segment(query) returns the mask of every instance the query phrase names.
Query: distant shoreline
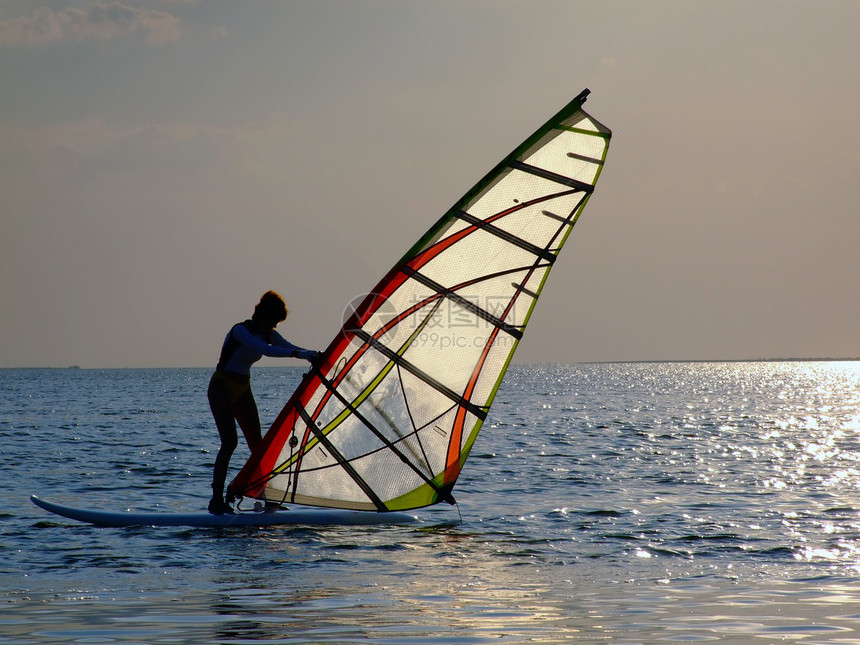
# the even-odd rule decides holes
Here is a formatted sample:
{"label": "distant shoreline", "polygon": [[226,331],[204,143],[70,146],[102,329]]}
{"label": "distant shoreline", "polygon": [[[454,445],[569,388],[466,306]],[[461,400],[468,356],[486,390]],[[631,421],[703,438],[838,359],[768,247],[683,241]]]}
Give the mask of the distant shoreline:
{"label": "distant shoreline", "polygon": [[[551,365],[639,364],[728,363],[778,363],[803,362],[807,363],[818,362],[860,362],[860,357],[849,358],[817,357],[813,358],[755,358],[715,359],[646,359],[624,360],[588,361],[576,361],[568,363],[554,361],[527,363],[512,362],[512,366]],[[66,371],[89,370],[153,370],[176,369],[215,369],[211,366],[141,367],[130,366],[122,367],[82,367],[78,365],[68,366],[28,366],[0,367],[0,371],[5,370],[57,370]],[[292,369],[307,370],[306,366],[300,365],[261,365],[253,369]]]}

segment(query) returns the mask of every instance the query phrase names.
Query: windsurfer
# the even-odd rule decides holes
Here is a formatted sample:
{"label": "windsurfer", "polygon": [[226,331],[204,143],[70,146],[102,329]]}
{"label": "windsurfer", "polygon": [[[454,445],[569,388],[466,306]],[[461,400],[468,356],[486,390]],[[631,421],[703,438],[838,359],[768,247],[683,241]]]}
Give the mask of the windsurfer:
{"label": "windsurfer", "polygon": [[208,386],[208,400],[220,436],[221,444],[215,460],[212,485],[213,495],[208,506],[209,512],[216,514],[233,513],[232,506],[224,499],[224,487],[230,459],[238,444],[237,421],[252,452],[262,438],[261,426],[257,406],[250,387],[250,367],[264,356],[300,358],[312,362],[320,355],[317,351],[304,349],[290,343],[275,331],[275,327],[287,318],[288,311],[282,297],[274,291],[268,291],[261,298],[251,319],[234,325],[228,334],[223,344],[219,361]]}

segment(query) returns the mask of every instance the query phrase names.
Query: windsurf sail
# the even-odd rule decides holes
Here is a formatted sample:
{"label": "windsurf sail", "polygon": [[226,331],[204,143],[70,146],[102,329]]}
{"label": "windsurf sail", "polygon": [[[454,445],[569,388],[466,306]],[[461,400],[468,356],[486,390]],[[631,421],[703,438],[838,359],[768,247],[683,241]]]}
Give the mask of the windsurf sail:
{"label": "windsurf sail", "polygon": [[408,510],[446,501],[453,504],[452,489],[469,454],[527,324],[552,266],[592,193],[603,166],[612,132],[581,109],[589,91],[584,90],[478,182],[401,258],[353,311],[320,359],[306,375],[252,455],[227,489],[231,495],[318,506],[381,511]]}

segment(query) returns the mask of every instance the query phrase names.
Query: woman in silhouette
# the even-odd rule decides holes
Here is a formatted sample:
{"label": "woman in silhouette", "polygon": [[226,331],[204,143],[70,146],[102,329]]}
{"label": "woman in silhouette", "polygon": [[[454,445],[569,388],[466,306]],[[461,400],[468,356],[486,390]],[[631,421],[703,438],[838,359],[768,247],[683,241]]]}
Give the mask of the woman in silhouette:
{"label": "woman in silhouette", "polygon": [[223,344],[219,361],[208,386],[208,401],[220,435],[221,445],[215,460],[212,485],[213,495],[208,506],[209,513],[217,514],[232,513],[233,509],[224,497],[224,487],[230,459],[238,444],[236,421],[243,433],[248,446],[252,451],[262,438],[261,427],[257,408],[250,384],[250,367],[264,356],[277,357],[296,357],[313,362],[319,356],[318,352],[301,348],[286,341],[274,328],[286,319],[288,312],[284,300],[275,291],[268,291],[261,298],[251,318],[232,327]]}

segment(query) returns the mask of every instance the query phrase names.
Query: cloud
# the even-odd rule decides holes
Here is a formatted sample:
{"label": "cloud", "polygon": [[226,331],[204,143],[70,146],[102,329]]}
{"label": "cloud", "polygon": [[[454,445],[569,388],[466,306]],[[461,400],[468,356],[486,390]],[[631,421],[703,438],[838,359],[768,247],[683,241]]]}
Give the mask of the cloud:
{"label": "cloud", "polygon": [[141,31],[146,33],[147,42],[153,45],[174,42],[180,38],[179,18],[167,12],[132,7],[118,2],[109,3],[91,2],[82,9],[73,8],[57,11],[44,7],[37,8],[31,17],[18,17],[0,22],[0,45],[11,46],[34,46],[69,40],[80,42],[92,40],[104,41]]}
{"label": "cloud", "polygon": [[264,154],[262,159],[254,141],[271,141],[292,136],[290,131],[276,121],[264,124],[250,122],[243,128],[227,128],[195,122],[164,124],[116,124],[95,117],[79,120],[18,127],[0,127],[0,195],[6,190],[20,189],[36,181],[68,179],[76,182],[102,181],[105,177],[134,176],[139,180],[144,177],[177,178],[198,174],[217,168],[228,168],[253,175],[260,173],[265,164],[274,165]]}
{"label": "cloud", "polygon": [[231,156],[241,151],[253,157],[253,151],[249,150],[247,140],[249,135],[253,141],[270,141],[291,136],[291,131],[280,119],[283,115],[278,114],[265,123],[249,122],[238,128],[227,128],[194,122],[167,124],[149,124],[117,125],[96,117],[90,117],[79,120],[18,127],[0,126],[0,159],[7,158],[46,160],[58,152],[71,153],[77,158],[95,157],[137,141],[145,140],[164,145],[183,144],[195,140],[207,139],[213,142]]}
{"label": "cloud", "polygon": [[77,155],[88,156],[116,146],[139,132],[141,127],[118,127],[110,125],[97,118],[88,118],[79,121],[49,124],[26,128],[0,128],[0,142],[4,143],[5,150],[13,150],[22,155],[30,155],[39,159],[59,149],[68,150]]}

